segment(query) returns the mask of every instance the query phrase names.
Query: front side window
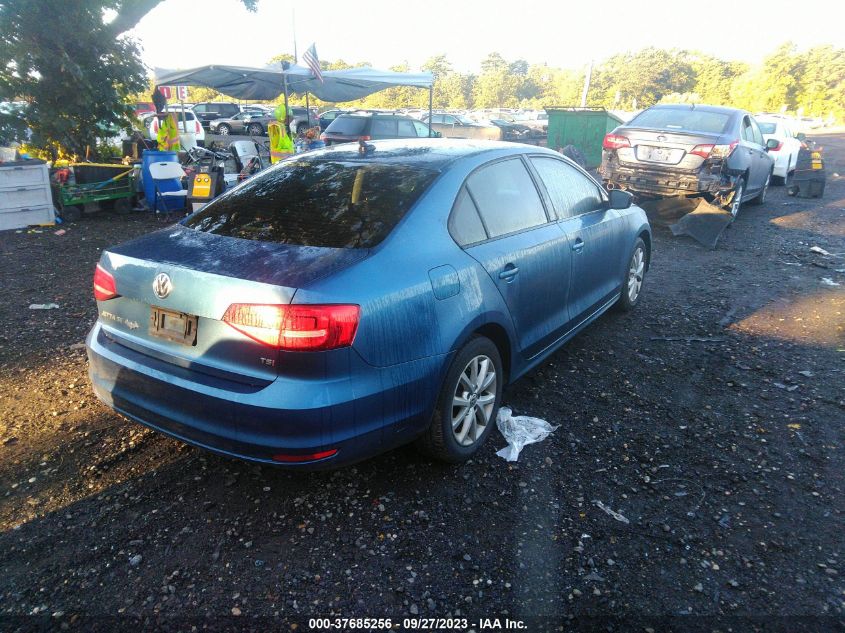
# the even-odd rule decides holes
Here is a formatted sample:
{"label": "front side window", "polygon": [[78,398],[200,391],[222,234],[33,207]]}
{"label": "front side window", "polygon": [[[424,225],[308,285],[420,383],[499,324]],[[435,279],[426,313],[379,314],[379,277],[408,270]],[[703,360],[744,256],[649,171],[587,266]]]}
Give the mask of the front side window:
{"label": "front side window", "polygon": [[406,120],[401,119],[397,121],[398,131],[398,136],[405,138],[410,137],[415,138],[417,135],[413,122]]}
{"label": "front side window", "polygon": [[537,157],[532,157],[531,160],[546,188],[558,218],[563,219],[587,213],[602,208],[605,203],[597,185],[569,164],[555,158]]}
{"label": "front side window", "polygon": [[237,238],[294,245],[339,248],[371,248],[384,239],[434,180],[438,172],[410,165],[308,158],[304,156],[298,160],[288,161],[255,176],[244,184],[219,197],[185,220],[185,225],[199,231]]}
{"label": "front side window", "polygon": [[416,131],[418,137],[430,137],[430,132],[428,126],[423,123],[414,120],[413,125]]}
{"label": "front side window", "polygon": [[491,238],[497,237],[546,223],[547,219],[541,200],[531,177],[520,159],[516,158],[494,163],[480,168],[467,179],[467,188],[472,196]]}

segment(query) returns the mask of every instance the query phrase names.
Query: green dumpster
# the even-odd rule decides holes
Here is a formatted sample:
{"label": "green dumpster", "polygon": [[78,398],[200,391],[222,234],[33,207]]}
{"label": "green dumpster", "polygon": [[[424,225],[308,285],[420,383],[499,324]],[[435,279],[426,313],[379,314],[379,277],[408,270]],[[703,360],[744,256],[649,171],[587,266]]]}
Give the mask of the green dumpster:
{"label": "green dumpster", "polygon": [[587,169],[594,169],[601,164],[602,143],[605,135],[624,122],[603,108],[559,107],[549,107],[545,109],[549,117],[547,143],[549,148],[559,151],[570,145],[578,149],[584,158]]}

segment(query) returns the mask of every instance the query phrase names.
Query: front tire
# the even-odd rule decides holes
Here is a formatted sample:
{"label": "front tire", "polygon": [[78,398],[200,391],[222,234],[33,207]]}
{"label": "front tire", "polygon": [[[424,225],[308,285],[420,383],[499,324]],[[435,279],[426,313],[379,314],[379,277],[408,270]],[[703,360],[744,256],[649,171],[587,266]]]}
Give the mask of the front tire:
{"label": "front tire", "polygon": [[458,463],[468,460],[478,451],[493,430],[500,405],[504,379],[500,353],[495,344],[486,337],[479,336],[470,340],[458,353],[450,366],[443,384],[429,428],[417,441],[417,447],[424,453],[433,458],[450,463]]}
{"label": "front tire", "polygon": [[640,300],[644,278],[648,265],[648,253],[644,241],[639,237],[635,243],[629,263],[624,276],[620,297],[616,304],[616,308],[620,311],[625,312],[630,312],[637,306]]}
{"label": "front tire", "polygon": [[249,135],[254,136],[259,136],[263,135],[264,131],[263,126],[258,123],[253,123],[248,126],[247,131]]}
{"label": "front tire", "polygon": [[229,136],[232,130],[230,126],[226,124],[220,124],[217,128],[217,134],[223,136]]}

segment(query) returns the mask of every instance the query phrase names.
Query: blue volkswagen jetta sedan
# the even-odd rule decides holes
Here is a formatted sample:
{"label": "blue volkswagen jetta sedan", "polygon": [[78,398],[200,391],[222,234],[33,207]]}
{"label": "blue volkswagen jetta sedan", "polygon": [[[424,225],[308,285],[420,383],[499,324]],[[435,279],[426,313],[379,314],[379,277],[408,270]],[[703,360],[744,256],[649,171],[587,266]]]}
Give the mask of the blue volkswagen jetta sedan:
{"label": "blue volkswagen jetta sedan", "polygon": [[625,311],[637,306],[651,251],[651,231],[645,215],[624,191],[605,192],[586,172],[551,150],[519,144],[424,139],[343,145],[290,158],[231,190],[178,224],[104,251],[93,277],[99,317],[87,339],[91,381],[98,397],[122,415],[183,441],[230,456],[300,468],[325,468],[347,464],[414,440],[430,455],[453,463],[471,457],[491,433],[505,384],[523,375],[614,304]]}

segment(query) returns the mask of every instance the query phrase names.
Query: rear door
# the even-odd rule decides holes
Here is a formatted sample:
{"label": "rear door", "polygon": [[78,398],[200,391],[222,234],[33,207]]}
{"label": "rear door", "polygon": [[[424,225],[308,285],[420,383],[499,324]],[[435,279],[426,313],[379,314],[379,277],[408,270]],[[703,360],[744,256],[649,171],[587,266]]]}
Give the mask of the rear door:
{"label": "rear door", "polygon": [[620,226],[621,221],[618,212],[607,208],[603,192],[593,180],[565,161],[548,156],[533,156],[531,161],[548,193],[562,230],[567,236],[572,258],[569,298],[569,310],[573,327],[615,297],[620,287],[626,247],[625,238]]}
{"label": "rear door", "polygon": [[473,226],[472,218],[476,213],[483,227],[486,240],[466,248],[466,252],[484,267],[506,303],[514,323],[519,348],[528,357],[534,356],[561,336],[568,321],[567,300],[570,254],[566,237],[555,222],[550,222],[534,181],[522,159],[518,157],[490,163],[475,171],[467,180],[457,203],[450,227],[455,228],[455,214],[462,225]]}
{"label": "rear door", "polygon": [[397,120],[392,117],[383,117],[375,116],[372,120],[371,130],[370,135],[373,140],[384,139],[393,139],[397,138]]}
{"label": "rear door", "polygon": [[749,174],[746,186],[749,194],[755,193],[761,189],[765,181],[770,164],[770,160],[765,151],[762,134],[750,115],[745,115],[742,120],[739,146],[736,151],[744,152],[748,158],[748,170]]}

